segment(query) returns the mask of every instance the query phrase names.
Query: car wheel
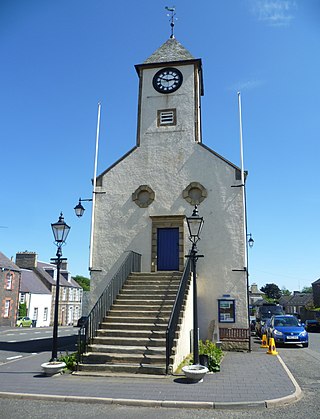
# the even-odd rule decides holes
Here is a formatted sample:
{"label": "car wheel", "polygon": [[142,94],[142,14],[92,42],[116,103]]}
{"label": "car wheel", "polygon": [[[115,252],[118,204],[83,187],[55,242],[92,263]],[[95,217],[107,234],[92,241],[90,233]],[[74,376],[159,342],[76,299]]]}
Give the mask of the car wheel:
{"label": "car wheel", "polygon": [[22,323],[20,323],[19,327],[23,327]]}
{"label": "car wheel", "polygon": [[32,328],[33,327],[32,322],[29,327]]}
{"label": "car wheel", "polygon": [[304,342],[306,343],[302,343],[302,346],[306,348],[309,346],[308,343],[309,342]]}

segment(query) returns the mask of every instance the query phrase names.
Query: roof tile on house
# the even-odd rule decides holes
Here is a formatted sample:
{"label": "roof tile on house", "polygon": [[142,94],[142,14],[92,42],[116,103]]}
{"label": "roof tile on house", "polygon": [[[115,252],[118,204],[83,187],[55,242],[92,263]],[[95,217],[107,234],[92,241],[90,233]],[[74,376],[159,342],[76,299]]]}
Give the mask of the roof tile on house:
{"label": "roof tile on house", "polygon": [[308,304],[313,302],[313,294],[311,293],[297,293],[292,296],[292,298],[288,301],[287,305],[294,306],[304,306]]}
{"label": "roof tile on house", "polygon": [[[48,263],[42,262],[38,262],[37,264],[37,268],[34,268],[34,271],[39,273],[44,279],[52,285],[56,285],[56,282],[50,275],[46,270],[46,268],[49,269],[56,269],[56,265]],[[66,280],[60,273],[60,280],[59,285],[65,287],[79,288],[81,289],[82,288],[77,282],[72,279],[70,281]]]}
{"label": "roof tile on house", "polygon": [[0,253],[0,268],[2,268],[11,270],[15,271],[20,272],[20,268],[12,261],[1,252]]}
{"label": "roof tile on house", "polygon": [[33,270],[21,269],[21,275],[20,292],[26,293],[39,294],[51,294],[51,291],[46,287]]}

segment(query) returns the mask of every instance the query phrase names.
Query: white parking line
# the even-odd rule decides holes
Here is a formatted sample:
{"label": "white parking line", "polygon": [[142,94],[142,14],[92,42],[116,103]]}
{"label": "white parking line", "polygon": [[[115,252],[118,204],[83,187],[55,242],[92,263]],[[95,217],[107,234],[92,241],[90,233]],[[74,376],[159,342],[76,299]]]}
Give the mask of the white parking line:
{"label": "white parking line", "polygon": [[13,336],[15,334],[13,333],[9,333],[4,336]]}
{"label": "white parking line", "polygon": [[20,335],[26,335],[28,333],[23,332],[21,333],[18,334]]}
{"label": "white parking line", "polygon": [[16,343],[18,341],[15,340],[11,340],[13,341],[8,341],[8,343]]}
{"label": "white parking line", "polygon": [[6,358],[7,360],[11,360],[15,359],[22,358],[22,355],[17,355],[19,356],[14,356]]}

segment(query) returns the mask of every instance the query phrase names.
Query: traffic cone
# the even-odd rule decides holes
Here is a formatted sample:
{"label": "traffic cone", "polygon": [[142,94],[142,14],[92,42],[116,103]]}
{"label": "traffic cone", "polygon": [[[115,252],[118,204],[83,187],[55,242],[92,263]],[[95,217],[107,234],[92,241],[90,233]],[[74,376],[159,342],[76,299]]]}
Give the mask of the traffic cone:
{"label": "traffic cone", "polygon": [[267,354],[274,355],[278,355],[278,351],[277,353],[276,348],[274,338],[270,338],[269,340],[269,344]]}
{"label": "traffic cone", "polygon": [[263,334],[262,339],[261,348],[267,348],[268,346],[267,342],[267,338],[266,334]]}

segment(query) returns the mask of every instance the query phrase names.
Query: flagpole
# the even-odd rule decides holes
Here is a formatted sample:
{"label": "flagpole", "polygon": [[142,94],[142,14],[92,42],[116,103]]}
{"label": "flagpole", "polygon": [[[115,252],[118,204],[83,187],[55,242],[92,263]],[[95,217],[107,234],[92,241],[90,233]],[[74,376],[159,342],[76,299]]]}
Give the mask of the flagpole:
{"label": "flagpole", "polygon": [[244,267],[246,274],[246,282],[248,319],[249,339],[249,352],[251,352],[250,322],[250,309],[249,305],[250,301],[249,290],[249,278],[248,255],[248,245],[247,220],[246,197],[245,175],[244,172],[243,134],[242,125],[242,113],[241,98],[241,94],[242,93],[238,92],[238,98],[239,120],[240,147],[240,156],[241,178],[242,193],[243,209],[243,225],[244,247]]}
{"label": "flagpole", "polygon": [[[247,226],[246,207],[245,186],[244,166],[243,147],[243,143],[242,122],[242,115],[241,98],[241,94],[242,93],[238,92],[238,99],[239,119],[239,123],[240,145],[240,157],[241,179],[241,183],[243,186],[243,195],[242,193],[243,206],[244,216],[243,231],[245,242],[246,244],[247,242]],[[244,266],[247,267],[247,246],[245,246],[245,251]]]}
{"label": "flagpole", "polygon": [[97,122],[96,135],[95,152],[94,167],[93,182],[92,203],[91,225],[90,242],[89,268],[90,271],[92,267],[93,257],[93,239],[94,227],[95,207],[96,185],[97,170],[98,156],[99,130],[100,132],[100,120],[101,104],[99,101],[98,106],[98,111]]}

